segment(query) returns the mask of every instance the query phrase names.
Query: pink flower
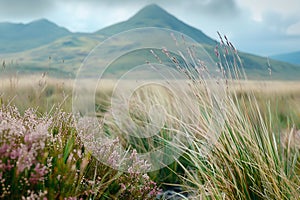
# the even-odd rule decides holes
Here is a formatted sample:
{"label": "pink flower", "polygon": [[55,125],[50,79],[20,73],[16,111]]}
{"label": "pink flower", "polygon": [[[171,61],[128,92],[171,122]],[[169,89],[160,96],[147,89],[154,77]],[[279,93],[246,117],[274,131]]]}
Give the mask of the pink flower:
{"label": "pink flower", "polygon": [[44,166],[39,163],[35,166],[34,170],[35,171],[31,173],[31,177],[29,179],[30,182],[34,184],[38,183],[39,181],[43,181],[44,179],[44,175],[46,175],[48,171],[47,170],[46,166]]}
{"label": "pink flower", "polygon": [[1,157],[7,155],[7,154],[9,151],[8,152],[9,148],[9,145],[5,143],[0,147],[0,153]]}
{"label": "pink flower", "polygon": [[15,149],[13,150],[12,150],[10,154],[10,158],[14,160],[18,158],[20,155],[20,150],[19,149]]}
{"label": "pink flower", "polygon": [[145,173],[142,177],[146,180],[149,180],[149,176],[146,174]]}
{"label": "pink flower", "polygon": [[121,183],[121,186],[122,190],[126,190],[126,187],[124,183]]}

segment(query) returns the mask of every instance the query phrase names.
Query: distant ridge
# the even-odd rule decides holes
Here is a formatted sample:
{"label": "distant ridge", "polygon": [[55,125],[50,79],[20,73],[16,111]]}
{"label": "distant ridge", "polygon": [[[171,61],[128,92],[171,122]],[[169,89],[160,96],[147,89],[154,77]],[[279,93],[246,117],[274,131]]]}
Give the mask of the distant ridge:
{"label": "distant ridge", "polygon": [[167,28],[184,33],[197,41],[197,42],[210,45],[215,45],[217,41],[215,41],[206,35],[201,31],[193,27],[186,24],[167,12],[167,11],[155,4],[150,4],[139,11],[132,17],[126,21],[115,24],[100,30],[95,33],[102,34],[111,36],[111,35],[115,34],[131,29],[145,27],[156,27]]}
{"label": "distant ridge", "polygon": [[[142,9],[126,21],[118,23],[93,33],[73,33],[45,19],[41,19],[27,24],[0,23],[0,62],[9,61],[10,65],[9,69],[18,71],[19,73],[30,74],[50,71],[53,76],[60,77],[74,77],[79,66],[93,48],[108,37],[114,34],[131,29],[145,27],[158,27],[171,29],[180,32],[184,33],[203,45],[204,49],[210,54],[211,58],[217,61],[216,55],[214,53],[214,49],[217,42],[206,35],[201,31],[186,24],[155,4],[151,4]],[[249,79],[278,80],[299,80],[300,74],[300,65],[292,64],[271,59],[269,61],[270,65],[269,67],[267,58],[261,57],[246,53],[239,52],[242,63]],[[122,73],[126,68],[126,64],[132,67],[136,58],[142,59],[137,53],[135,58],[133,57],[125,59],[120,65],[122,70],[116,70],[112,73]],[[123,43],[115,44],[116,50],[123,48]],[[167,46],[166,42],[162,38],[161,44]],[[272,73],[270,77],[269,71],[270,67]],[[51,62],[48,60],[51,56]]]}
{"label": "distant ridge", "polygon": [[46,19],[39,19],[26,24],[20,23],[10,23],[6,22],[4,23],[0,23],[0,53],[7,53],[18,52],[29,49],[41,46],[52,42],[61,37],[72,34],[66,28],[60,27]]}
{"label": "distant ridge", "polygon": [[271,56],[271,58],[277,60],[290,63],[300,65],[300,51],[295,51],[297,52],[293,52],[281,54]]}

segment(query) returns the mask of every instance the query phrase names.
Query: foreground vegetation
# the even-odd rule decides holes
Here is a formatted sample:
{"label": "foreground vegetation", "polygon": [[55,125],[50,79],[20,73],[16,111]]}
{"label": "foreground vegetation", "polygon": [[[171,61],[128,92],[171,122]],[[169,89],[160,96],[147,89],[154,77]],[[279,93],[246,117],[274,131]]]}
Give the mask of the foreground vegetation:
{"label": "foreground vegetation", "polygon": [[[226,106],[225,127],[219,139],[211,149],[209,154],[203,155],[202,139],[201,135],[206,122],[200,127],[193,127],[194,132],[188,132],[194,141],[189,146],[181,145],[176,147],[184,153],[179,160],[166,168],[149,174],[152,179],[159,184],[175,184],[184,189],[185,193],[189,193],[189,198],[228,199],[298,199],[300,193],[298,188],[300,172],[299,168],[300,128],[300,91],[299,84],[295,82],[287,83],[272,82],[266,83],[253,82],[243,86],[243,90],[235,89],[234,96],[226,97]],[[144,199],[153,189],[153,194],[159,194],[155,183],[147,179],[148,175],[139,174],[133,175],[119,172],[101,163],[85,150],[78,134],[81,131],[76,129],[70,110],[71,85],[65,80],[47,80],[44,87],[39,90],[40,82],[35,85],[22,86],[20,78],[17,85],[6,85],[2,89],[0,119],[1,117],[1,140],[0,144],[1,158],[1,198],[41,197],[56,198],[60,199],[65,197],[120,198],[129,196],[133,199]],[[98,94],[102,97],[109,96],[111,92],[108,86],[107,91]],[[132,191],[134,184],[138,188],[148,188],[142,192],[138,191]],[[123,191],[121,186],[127,189]]]}
{"label": "foreground vegetation", "polygon": [[[230,78],[225,80],[219,90],[224,93],[222,100],[209,95],[208,81],[202,80],[201,84],[193,79],[189,80],[191,93],[188,94],[189,101],[185,102],[187,110],[182,109],[178,113],[169,105],[174,116],[168,120],[158,135],[158,141],[172,145],[182,155],[175,162],[159,170],[143,173],[149,166],[138,157],[136,153],[158,147],[156,143],[142,139],[132,139],[128,142],[123,130],[119,130],[116,123],[103,123],[101,127],[106,134],[118,136],[107,143],[102,143],[99,147],[85,147],[81,136],[90,128],[88,123],[82,126],[75,125],[77,120],[71,113],[72,80],[53,80],[44,75],[40,77],[31,77],[32,82],[12,74],[8,79],[2,79],[0,94],[1,105],[0,114],[0,154],[1,158],[0,169],[1,184],[0,189],[1,198],[16,198],[81,199],[155,199],[169,185],[178,186],[180,190],[178,196],[188,199],[300,199],[300,162],[300,86],[299,82],[260,82],[238,81]],[[106,150],[105,156],[111,161],[110,166],[114,166],[114,159],[118,155],[113,147],[120,142],[131,154],[129,165],[133,170],[129,173],[118,171],[99,162],[92,154],[90,150],[94,148],[98,151]],[[112,82],[107,82],[107,88],[96,92],[96,109],[100,122],[105,113],[110,118],[110,97],[112,93]],[[153,90],[146,93],[135,94],[133,101],[133,117],[138,124],[145,119],[142,101],[150,98],[152,103],[162,102]],[[188,139],[183,142],[175,142],[171,139],[182,134]],[[214,116],[213,111],[218,108],[218,114]]]}
{"label": "foreground vegetation", "polygon": [[[89,198],[94,199],[151,199],[155,198],[159,190],[154,182],[150,180],[148,174],[141,174],[140,171],[148,165],[140,165],[144,162],[138,159],[133,150],[130,165],[133,170],[128,174],[112,169],[102,164],[87,151],[80,140],[79,135],[87,131],[88,126],[81,129],[76,128],[73,116],[60,110],[55,110],[51,115],[46,115],[40,116],[35,110],[31,109],[26,110],[21,116],[16,107],[2,105],[0,109],[0,130],[1,134],[0,147],[0,176],[1,182],[0,189],[1,199],[19,199],[23,198],[30,199],[42,199],[46,197],[49,199],[77,199],[81,198],[85,199]],[[116,156],[112,144],[107,145],[97,146],[98,150],[105,150],[108,158]]]}

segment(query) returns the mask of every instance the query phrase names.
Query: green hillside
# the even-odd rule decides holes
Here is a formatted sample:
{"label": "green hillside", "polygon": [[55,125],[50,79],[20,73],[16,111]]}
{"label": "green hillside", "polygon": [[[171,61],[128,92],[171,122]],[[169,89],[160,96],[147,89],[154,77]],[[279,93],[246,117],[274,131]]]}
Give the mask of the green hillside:
{"label": "green hillside", "polygon": [[109,36],[131,29],[146,27],[155,27],[166,28],[180,32],[181,32],[189,36],[198,42],[212,45],[216,45],[216,41],[207,36],[201,31],[184,23],[160,7],[154,4],[152,4],[145,7],[132,17],[126,21],[122,22],[116,24],[100,30],[95,33]]}
{"label": "green hillside", "polygon": [[52,42],[59,38],[72,34],[66,28],[60,27],[53,23],[45,19],[40,19],[27,24],[5,23],[0,23],[0,54],[7,53],[15,52],[19,52],[41,46]]}
{"label": "green hillside", "polygon": [[85,58],[88,54],[104,37],[99,35],[91,35],[87,36],[83,35],[74,35],[61,38],[51,43],[36,48],[21,52],[6,54],[1,61],[6,63],[6,67],[5,70],[9,73],[16,70],[19,74],[29,74],[45,72],[52,76],[59,77],[67,77],[74,78],[78,69]]}
{"label": "green hillside", "polygon": [[[157,27],[166,28],[181,32],[189,36],[201,44],[215,61],[217,61],[214,49],[217,42],[204,34],[203,32],[182,22],[158,6],[153,4],[144,8],[128,20],[108,27],[100,30],[92,34],[84,34],[72,33],[46,20],[39,20],[26,25],[1,24],[1,28],[6,31],[0,31],[1,39],[1,45],[0,56],[0,63],[5,62],[7,66],[6,71],[12,70],[24,74],[28,74],[46,72],[53,76],[62,77],[70,77],[74,78],[82,63],[91,50],[95,47],[102,41],[116,33],[140,27]],[[300,74],[300,66],[274,60],[270,60],[272,76],[269,75],[269,70],[267,58],[241,52],[239,54],[247,74],[250,79],[272,79],[299,80]],[[138,60],[140,64],[150,59],[149,52],[142,51],[129,54],[114,63],[114,70],[107,71],[116,74],[121,74],[135,65]],[[126,41],[120,41],[114,44],[111,48],[115,51],[119,51],[131,45],[136,45],[134,39],[140,37],[137,33],[132,33],[131,37]],[[166,47],[170,46],[174,41],[167,41],[162,38],[159,44]],[[156,36],[155,29],[149,30],[149,35]],[[108,51],[100,56],[103,57],[109,57],[109,51]],[[24,37],[16,33],[17,29],[24,34]],[[5,54],[1,52],[14,52]],[[11,42],[14,37],[16,42]],[[96,75],[91,70],[92,75]],[[93,65],[97,66],[97,63]]]}
{"label": "green hillside", "polygon": [[243,63],[243,65],[247,74],[248,78],[253,79],[279,80],[300,80],[300,67],[296,65],[271,59],[269,60],[271,72],[271,76],[270,77],[270,72],[268,68],[268,59],[263,57],[257,56],[251,54],[245,53],[241,52],[243,53],[239,53]]}
{"label": "green hillside", "polygon": [[271,58],[281,61],[290,63],[300,65],[300,51],[295,51],[297,52],[292,52],[288,53],[275,55],[271,56]]}

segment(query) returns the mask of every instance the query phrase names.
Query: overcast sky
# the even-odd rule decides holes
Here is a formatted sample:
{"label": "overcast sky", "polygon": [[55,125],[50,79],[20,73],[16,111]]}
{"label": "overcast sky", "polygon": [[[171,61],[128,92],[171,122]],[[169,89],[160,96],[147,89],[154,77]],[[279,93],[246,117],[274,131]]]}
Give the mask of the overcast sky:
{"label": "overcast sky", "polygon": [[161,1],[157,0],[0,0],[0,21],[23,22],[25,23],[40,18],[46,18],[61,26],[65,27],[72,31],[85,32],[92,32],[100,29],[104,27],[127,19],[133,15],[144,6],[151,3],[156,3],[183,21],[201,30],[212,38],[217,39],[216,31],[226,34],[233,43],[241,50],[248,52],[266,56],[274,54],[300,50],[300,0],[165,0]]}

